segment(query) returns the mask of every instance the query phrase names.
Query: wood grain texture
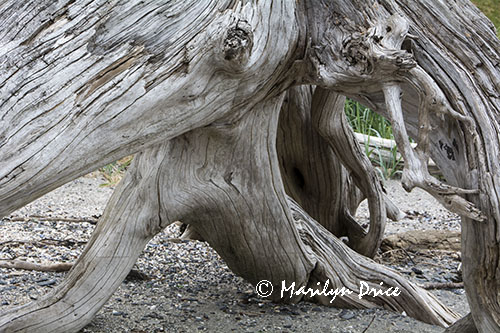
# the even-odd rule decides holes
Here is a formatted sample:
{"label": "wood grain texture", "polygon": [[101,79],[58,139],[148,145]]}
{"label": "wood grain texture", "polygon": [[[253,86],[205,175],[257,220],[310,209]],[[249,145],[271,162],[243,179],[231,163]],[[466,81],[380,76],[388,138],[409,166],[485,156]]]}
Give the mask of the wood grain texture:
{"label": "wood grain texture", "polygon": [[[404,184],[408,190],[415,186],[424,188],[452,210],[462,215],[462,250],[464,282],[471,310],[467,324],[473,323],[479,332],[500,332],[500,162],[500,44],[488,20],[467,0],[400,0],[212,1],[47,1],[0,2],[0,217],[66,182],[124,156],[140,152],[128,179],[115,195],[88,248],[62,284],[48,297],[0,316],[0,330],[74,331],[86,324],[122,280],[149,238],[165,225],[181,218],[187,221],[222,254],[232,269],[254,283],[265,276],[276,285],[283,278],[305,286],[332,279],[338,285],[351,284],[363,277],[395,284],[405,289],[404,303],[385,298],[371,304],[346,302],[357,307],[384,305],[433,323],[447,325],[456,317],[429,295],[349,249],[286,197],[275,148],[279,112],[284,91],[295,85],[317,85],[311,100],[311,123],[354,176],[353,180],[370,201],[371,224],[368,232],[350,245],[369,255],[377,248],[386,214],[383,195],[368,163],[356,151],[357,143],[338,114],[340,95],[350,96],[391,119],[398,145],[405,159]],[[431,178],[426,167],[430,157],[442,171],[446,183]],[[344,171],[339,168],[329,184],[344,184]],[[330,195],[336,206],[342,195]],[[417,140],[416,148],[409,143],[408,135]]]}
{"label": "wood grain texture", "polygon": [[145,162],[138,156],[132,163],[132,172],[128,173],[114,192],[85,249],[64,279],[56,288],[36,301],[2,312],[0,316],[0,332],[76,332],[88,324],[129,273],[143,249],[150,239],[165,226],[166,219],[161,215],[157,187],[157,178],[155,174],[158,167],[152,169],[151,159]]}
{"label": "wood grain texture", "polygon": [[[280,73],[295,50],[298,31],[294,23],[294,6],[287,2],[258,6],[236,4],[231,1],[183,1],[160,3],[153,1],[130,1],[56,2],[47,1],[33,10],[40,10],[30,22],[43,21],[44,31],[30,25],[13,36],[7,32],[7,43],[0,52],[0,215],[4,215],[68,181],[124,156],[166,139],[172,138],[197,127],[207,125],[227,114],[237,105],[241,113],[251,104],[269,94],[269,90],[279,84]],[[1,32],[20,30],[18,21],[9,19],[2,23]],[[25,9],[11,6],[2,14],[7,17],[18,15]],[[268,46],[281,44],[281,48],[271,50]],[[285,27],[281,34],[270,33]],[[49,22],[61,22],[54,26]]]}
{"label": "wood grain texture", "polygon": [[[487,19],[468,1],[402,1],[338,1],[334,3],[316,1],[317,6],[307,7],[308,22],[314,26],[308,28],[312,35],[308,63],[305,67],[310,69],[307,81],[352,97],[386,116],[390,114],[399,137],[396,138],[407,163],[407,189],[419,185],[431,193],[450,209],[463,216],[462,250],[464,254],[464,281],[475,324],[480,332],[500,332],[499,271],[500,244],[499,165],[498,160],[500,126],[499,122],[500,98],[500,43]],[[396,44],[384,40],[394,29],[394,13],[409,23],[407,36],[402,40],[401,49],[394,48]],[[447,184],[438,182],[428,177],[425,165],[430,156],[444,173]],[[417,140],[417,148],[413,150],[409,147],[404,131]],[[387,29],[377,29],[384,21]],[[324,47],[326,39],[330,47]],[[364,19],[369,16],[371,23]],[[382,86],[388,87],[383,93]]]}

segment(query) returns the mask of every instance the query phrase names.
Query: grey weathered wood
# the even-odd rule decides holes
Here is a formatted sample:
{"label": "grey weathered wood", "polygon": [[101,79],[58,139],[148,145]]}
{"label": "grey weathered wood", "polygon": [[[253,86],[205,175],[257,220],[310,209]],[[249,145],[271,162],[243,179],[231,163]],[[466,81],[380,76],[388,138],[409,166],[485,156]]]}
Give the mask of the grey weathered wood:
{"label": "grey weathered wood", "polygon": [[[339,124],[338,113],[324,108],[340,97],[331,91],[356,99],[391,119],[397,143],[405,159],[404,187],[421,186],[462,217],[462,250],[464,281],[474,324],[479,332],[500,332],[499,288],[500,224],[500,167],[498,155],[500,148],[500,44],[489,21],[467,0],[289,1],[118,1],[17,1],[0,2],[0,215],[5,215],[67,181],[130,153],[142,152],[123,187],[117,192],[86,251],[61,286],[42,300],[0,315],[0,330],[72,331],[85,325],[123,279],[149,237],[169,223],[183,217],[223,255],[232,269],[254,283],[264,276],[276,283],[291,276],[298,285],[310,286],[331,279],[337,285],[356,283],[352,276],[398,284],[405,290],[404,303],[391,299],[378,299],[372,304],[344,300],[357,307],[384,305],[429,322],[447,325],[456,317],[426,293],[348,249],[285,196],[274,145],[282,93],[295,84],[318,85],[315,107],[311,107],[312,123],[353,173],[363,160],[351,157],[357,143]],[[383,219],[385,206],[378,186],[367,167],[353,178],[372,202],[372,221]],[[380,237],[380,224],[371,224],[368,236],[360,238],[362,248],[373,250]],[[430,157],[438,164],[448,184],[430,178],[426,165]],[[410,147],[407,133],[417,139],[417,148]],[[103,291],[103,295],[88,294],[95,286]],[[261,258],[276,268],[262,267]],[[110,253],[106,259],[97,253]]]}
{"label": "grey weathered wood", "polygon": [[[271,11],[271,3],[258,7],[237,5],[232,1],[182,1],[161,3],[154,1],[47,1],[22,3],[2,2],[0,18],[3,45],[0,50],[0,216],[5,215],[64,183],[121,157],[138,151],[149,145],[177,136],[194,128],[207,125],[231,111],[234,103],[243,113],[254,100],[264,98],[273,85],[279,85],[274,76],[265,75],[287,68],[298,37],[298,29],[294,21],[294,6],[285,1],[282,12]],[[269,33],[283,25],[290,27],[279,34]],[[266,48],[267,42],[285,46],[279,49]],[[19,21],[21,16],[32,24]],[[255,28],[248,32],[247,25]]]}
{"label": "grey weathered wood", "polygon": [[[302,295],[282,298],[279,292],[282,282],[315,289],[329,280],[331,288],[349,287],[354,293],[330,303],[330,299],[320,297],[313,300],[326,305],[356,307],[360,308],[383,307],[406,313],[421,320],[443,326],[451,323],[459,317],[424,290],[408,282],[398,274],[352,251],[341,241],[309,217],[292,201],[287,199],[280,176],[276,146],[276,130],[282,97],[278,96],[259,103],[249,112],[235,122],[224,121],[192,131],[165,143],[148,149],[136,156],[125,178],[113,194],[110,203],[84,253],[79,259],[62,285],[57,286],[55,293],[47,295],[38,301],[5,313],[0,318],[0,330],[58,332],[76,331],[87,323],[114,291],[130,269],[146,242],[163,227],[178,220],[184,221],[195,227],[199,234],[215,248],[231,269],[253,283],[265,279],[272,282],[276,291],[272,299],[289,302],[302,300]],[[373,287],[380,287],[380,281],[388,287],[397,287],[402,291],[399,297],[358,297],[360,279]]]}
{"label": "grey weathered wood", "polygon": [[368,230],[360,234],[357,223],[350,223],[347,227],[349,240],[353,248],[361,250],[359,252],[373,257],[381,242],[385,228],[386,214],[383,190],[377,173],[364,153],[357,144],[353,131],[348,124],[343,109],[345,99],[335,92],[318,87],[314,92],[311,110],[313,126],[330,145],[345,167],[351,173],[353,181],[367,199],[370,216],[370,224]]}
{"label": "grey weathered wood", "polygon": [[[254,284],[265,279],[272,283],[276,292],[271,295],[272,299],[288,302],[302,300],[302,295],[282,298],[279,291],[284,280],[288,286],[294,281],[297,289],[302,286],[315,289],[329,280],[331,289],[345,287],[352,289],[355,293],[349,297],[340,297],[330,304],[330,298],[318,298],[313,300],[326,305],[356,307],[361,308],[382,306],[408,314],[424,321],[444,326],[456,320],[457,316],[425,291],[406,281],[399,275],[352,251],[341,241],[308,216],[292,201],[287,199],[279,170],[275,130],[277,126],[282,97],[276,97],[259,103],[236,122],[229,123],[224,121],[192,131],[167,143],[163,151],[154,155],[150,159],[162,157],[161,167],[167,170],[158,170],[158,186],[162,200],[162,211],[166,212],[169,221],[181,220],[196,228],[197,232],[221,255],[232,270]],[[380,282],[393,287],[398,287],[403,293],[397,297],[359,298],[359,280],[365,281],[372,286],[380,286]]]}
{"label": "grey weathered wood", "polygon": [[[288,90],[281,114],[278,132],[278,153],[280,157],[280,166],[286,190],[306,211],[328,230],[338,237],[347,236],[349,240],[349,245],[358,252],[371,257],[375,255],[383,235],[385,222],[385,203],[380,184],[370,163],[358,147],[341,141],[346,137],[353,138],[352,129],[348,126],[334,127],[337,131],[329,131],[328,125],[318,129],[317,123],[327,119],[327,123],[345,124],[344,105],[345,97],[339,96],[326,102],[320,101],[319,94],[313,93],[311,87],[293,87]],[[368,197],[371,211],[369,228],[366,232],[352,217],[353,211],[359,204],[362,198],[355,184],[364,190],[364,197]],[[371,172],[376,182],[368,182],[363,176]],[[319,119],[322,112],[326,113],[323,119]],[[378,191],[370,189],[378,186]],[[334,145],[329,140],[337,141]]]}
{"label": "grey weathered wood", "polygon": [[456,322],[446,330],[446,333],[477,333],[478,331],[476,327],[473,319],[471,313],[468,314]]}
{"label": "grey weathered wood", "polygon": [[[132,163],[133,172],[127,174],[112,195],[106,209],[85,249],[63,281],[50,293],[45,295],[37,301],[2,312],[0,316],[0,332],[77,332],[92,320],[94,316],[119,286],[131,270],[141,252],[150,239],[167,225],[165,215],[161,210],[157,189],[157,178],[155,174],[160,165],[153,166],[153,159],[145,160],[138,155]],[[160,164],[162,158],[155,160]]]}
{"label": "grey weathered wood", "polygon": [[[498,257],[500,252],[500,212],[499,201],[500,179],[498,158],[500,126],[499,122],[500,100],[498,91],[499,83],[500,44],[491,23],[468,1],[379,1],[377,6],[370,2],[354,1],[340,1],[330,6],[308,6],[310,22],[315,22],[310,50],[310,65],[315,71],[308,82],[339,91],[360,101],[385,115],[391,114],[397,135],[396,140],[405,154],[406,170],[405,184],[408,190],[415,185],[426,189],[450,209],[462,215],[465,285],[475,324],[480,332],[500,332]],[[403,41],[402,48],[412,52],[413,58],[398,49],[391,49],[391,45],[397,45],[392,37],[384,41],[385,32],[405,31],[404,20],[410,22],[408,35]],[[443,172],[448,184],[437,182],[429,177],[424,163],[430,156]],[[385,27],[377,22],[372,30],[358,12],[369,17],[387,20]],[[414,151],[408,145],[404,131],[417,138],[419,147]],[[351,21],[367,27],[366,34],[353,34]],[[320,46],[326,37],[330,43],[328,49]],[[391,19],[390,14],[401,14],[405,19]],[[327,29],[321,22],[333,22]],[[385,97],[381,90],[381,85],[385,86]],[[338,57],[338,50],[343,53],[344,57]],[[400,88],[403,93],[402,97],[397,93]]]}

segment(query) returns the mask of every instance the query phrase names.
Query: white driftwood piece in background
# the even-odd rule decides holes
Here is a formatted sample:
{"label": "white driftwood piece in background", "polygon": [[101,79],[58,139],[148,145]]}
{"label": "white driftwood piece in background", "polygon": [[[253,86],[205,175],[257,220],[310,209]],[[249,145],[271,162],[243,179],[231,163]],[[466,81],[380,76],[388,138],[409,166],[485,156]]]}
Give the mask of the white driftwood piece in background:
{"label": "white driftwood piece in background", "polygon": [[[339,106],[346,95],[386,116],[391,121],[398,148],[404,158],[403,185],[408,190],[418,185],[433,195],[449,209],[462,215],[462,252],[464,281],[471,313],[449,331],[475,327],[480,332],[500,332],[500,168],[498,152],[500,148],[500,43],[490,22],[467,0],[372,0],[180,1],[98,0],[20,1],[8,0],[0,3],[0,216],[4,216],[70,180],[131,153],[139,153],[124,180],[116,190],[85,251],[64,280],[54,291],[38,301],[0,313],[0,331],[70,332],[85,326],[123,280],[148,240],[168,224],[178,220],[189,222],[222,256],[234,271],[253,283],[265,277],[276,286],[283,280],[317,288],[329,279],[333,287],[356,287],[362,278],[376,286],[380,282],[403,289],[402,298],[340,299],[333,305],[357,307],[384,306],[434,324],[448,326],[458,317],[426,292],[351,249],[371,256],[379,244],[387,211],[378,178],[349,129]],[[325,201],[304,200],[303,192],[284,193],[302,182],[283,168],[308,176],[320,165],[339,167],[322,170],[324,187],[336,192],[328,197],[338,200],[335,212],[343,213],[344,222],[325,208]],[[318,86],[295,120],[279,115],[285,95],[293,96],[300,85]],[[348,216],[356,200],[344,200],[343,193],[355,196],[361,192],[369,198],[370,226],[366,231]],[[300,146],[330,152],[318,165],[304,163]],[[431,157],[449,183],[445,184],[432,177],[426,168]],[[285,136],[287,127],[303,125],[305,135]],[[295,141],[311,134],[319,145]],[[348,234],[350,249],[334,235]],[[407,136],[415,138],[418,146],[412,147]],[[285,301],[300,301],[299,295]],[[327,303],[319,296],[312,301]]]}
{"label": "white driftwood piece in background", "polygon": [[[393,150],[397,148],[397,143],[393,140],[376,137],[360,133],[355,133],[356,139],[363,148],[368,147],[369,150],[372,151],[372,155],[369,156],[373,158],[372,162],[376,167],[378,164],[378,159],[382,159],[383,162],[388,166],[394,159],[400,163],[404,163],[404,160],[401,154],[397,152],[393,155]],[[432,159],[429,159],[427,167],[430,173],[436,176],[441,174],[440,170]],[[416,148],[417,144],[415,143],[411,143],[411,148]]]}

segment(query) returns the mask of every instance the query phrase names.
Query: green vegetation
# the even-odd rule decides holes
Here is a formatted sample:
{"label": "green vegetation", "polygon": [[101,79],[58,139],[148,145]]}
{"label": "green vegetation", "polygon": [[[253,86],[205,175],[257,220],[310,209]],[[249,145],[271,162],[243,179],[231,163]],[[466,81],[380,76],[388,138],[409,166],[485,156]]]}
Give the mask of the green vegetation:
{"label": "green vegetation", "polygon": [[373,112],[368,108],[355,101],[347,99],[345,106],[345,112],[350,124],[355,132],[387,139],[393,139],[391,124],[387,119]]}
{"label": "green vegetation", "polygon": [[99,186],[113,186],[117,184],[121,179],[131,162],[134,156],[128,156],[124,158],[109,164],[99,169],[100,173],[107,181]]}
{"label": "green vegetation", "polygon": [[497,34],[500,38],[500,1],[498,0],[472,0],[473,3],[491,20],[497,29]]}
{"label": "green vegetation", "polygon": [[[355,132],[379,138],[394,140],[391,124],[387,119],[379,115],[357,102],[347,98],[345,106],[345,113],[350,124]],[[381,175],[385,179],[390,179],[401,173],[402,163],[402,159],[395,145],[385,154],[380,147],[372,148],[369,139],[364,142],[365,152],[368,157],[377,168]],[[391,158],[384,158],[384,155]]]}

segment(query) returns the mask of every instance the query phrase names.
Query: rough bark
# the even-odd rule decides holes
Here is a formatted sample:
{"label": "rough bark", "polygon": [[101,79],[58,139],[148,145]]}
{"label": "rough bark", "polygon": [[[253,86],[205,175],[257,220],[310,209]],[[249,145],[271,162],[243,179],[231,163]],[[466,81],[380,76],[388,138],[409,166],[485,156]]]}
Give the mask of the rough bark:
{"label": "rough bark", "polygon": [[[186,1],[159,3],[151,1],[62,1],[22,2],[7,1],[0,3],[0,202],[0,217],[58,186],[101,165],[138,151],[143,151],[108,208],[89,245],[63,284],[42,300],[1,314],[0,330],[71,331],[85,325],[123,279],[148,239],[166,224],[181,219],[192,225],[224,258],[231,268],[253,283],[266,278],[277,288],[282,280],[295,282],[297,287],[320,287],[329,280],[333,287],[355,287],[361,278],[378,287],[379,282],[402,289],[401,298],[339,298],[332,304],[359,307],[383,305],[433,323],[447,325],[455,316],[422,290],[411,285],[392,272],[353,252],[285,195],[274,144],[283,91],[296,84],[318,85],[311,100],[309,125],[324,141],[318,149],[330,149],[353,175],[353,181],[370,200],[371,223],[367,233],[353,221],[345,227],[352,247],[370,255],[379,244],[386,212],[380,185],[356,150],[357,144],[339,111],[340,94],[352,97],[390,118],[404,162],[403,183],[408,190],[417,185],[430,192],[447,207],[463,216],[462,245],[464,281],[475,327],[481,332],[500,331],[500,231],[500,169],[497,155],[500,147],[500,58],[500,44],[487,20],[467,1],[424,0],[334,1]],[[329,229],[343,233],[335,222],[341,209],[326,214],[299,195],[291,193]],[[338,184],[345,190],[347,177],[337,160],[319,163],[339,167],[324,174],[336,177],[327,186]],[[433,179],[426,168],[429,156],[438,164],[448,183]],[[418,140],[416,149],[410,146],[408,134]]]}

